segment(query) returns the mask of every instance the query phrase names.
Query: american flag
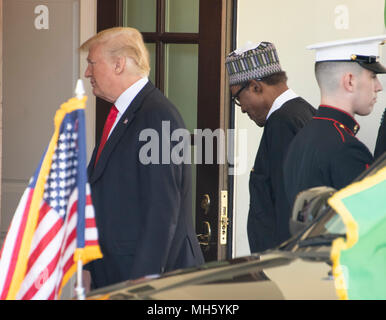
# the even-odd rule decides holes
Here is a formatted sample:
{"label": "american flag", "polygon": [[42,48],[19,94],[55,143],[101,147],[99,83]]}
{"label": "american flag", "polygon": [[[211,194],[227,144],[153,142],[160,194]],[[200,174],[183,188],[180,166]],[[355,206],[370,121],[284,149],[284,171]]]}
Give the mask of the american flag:
{"label": "american flag", "polygon": [[[63,118],[40,164],[23,195],[17,208],[0,255],[0,299],[58,299],[63,287],[76,270],[76,260],[81,259],[83,263],[101,257],[93,207],[86,172],[84,109],[80,109],[64,113]],[[33,207],[33,198],[37,198],[37,211]],[[50,145],[53,152],[50,153]]]}

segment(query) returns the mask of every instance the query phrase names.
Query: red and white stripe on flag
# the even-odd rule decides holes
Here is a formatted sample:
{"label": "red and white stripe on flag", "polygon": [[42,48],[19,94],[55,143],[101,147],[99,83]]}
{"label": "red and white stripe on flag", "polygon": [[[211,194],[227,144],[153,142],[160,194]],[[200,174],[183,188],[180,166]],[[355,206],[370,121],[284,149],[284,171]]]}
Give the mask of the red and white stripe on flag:
{"label": "red and white stripe on flag", "polygon": [[[27,267],[19,290],[15,299],[59,299],[62,288],[75,271],[74,253],[77,246],[77,206],[78,192],[75,188],[69,198],[66,214],[63,218],[43,200],[39,212],[38,222],[34,233],[30,251],[28,255]],[[7,299],[8,291],[14,278],[21,276],[15,274],[15,267],[20,253],[20,245],[25,232],[25,227],[31,200],[34,190],[28,187],[22,197],[13,219],[2,249],[0,260],[0,299]],[[89,185],[87,183],[86,188],[85,229],[85,246],[98,246],[98,238],[94,210],[92,204]]]}

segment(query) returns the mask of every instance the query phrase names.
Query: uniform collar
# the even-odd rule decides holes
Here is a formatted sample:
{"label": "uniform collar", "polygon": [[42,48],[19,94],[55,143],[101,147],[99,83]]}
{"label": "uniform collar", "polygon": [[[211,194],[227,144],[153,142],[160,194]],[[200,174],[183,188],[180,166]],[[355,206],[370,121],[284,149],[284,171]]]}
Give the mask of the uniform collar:
{"label": "uniform collar", "polygon": [[351,115],[344,111],[338,108],[326,105],[320,105],[316,114],[314,117],[316,119],[320,119],[334,121],[338,122],[347,132],[354,136],[356,135],[360,128],[359,124],[357,122]]}
{"label": "uniform collar", "polygon": [[271,108],[268,113],[266,119],[267,121],[269,117],[274,111],[275,111],[281,108],[282,105],[288,101],[298,97],[298,95],[291,89],[287,89],[287,90],[277,97],[274,101]]}

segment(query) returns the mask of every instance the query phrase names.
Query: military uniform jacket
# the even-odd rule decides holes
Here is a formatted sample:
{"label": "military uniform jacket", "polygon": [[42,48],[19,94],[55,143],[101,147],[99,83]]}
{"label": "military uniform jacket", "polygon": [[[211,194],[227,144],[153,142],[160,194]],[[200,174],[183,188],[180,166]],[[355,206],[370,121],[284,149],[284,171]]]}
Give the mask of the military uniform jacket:
{"label": "military uniform jacket", "polygon": [[367,147],[355,137],[359,129],[359,125],[352,116],[340,109],[329,106],[321,105],[318,110],[313,120],[298,134],[290,145],[284,167],[284,174],[286,193],[292,206],[297,194],[302,191],[309,188],[319,186],[328,186],[339,189],[348,185],[373,162],[373,158]]}
{"label": "military uniform jacket", "polygon": [[272,113],[265,124],[263,134],[256,157],[253,169],[250,174],[249,188],[250,194],[250,203],[247,228],[248,232],[248,238],[251,252],[260,252],[266,249],[271,248],[289,238],[289,216],[290,210],[285,193],[283,181],[283,166],[284,158],[291,140],[306,123],[311,120],[316,110],[310,104],[300,97],[297,97],[287,101],[277,110]]}

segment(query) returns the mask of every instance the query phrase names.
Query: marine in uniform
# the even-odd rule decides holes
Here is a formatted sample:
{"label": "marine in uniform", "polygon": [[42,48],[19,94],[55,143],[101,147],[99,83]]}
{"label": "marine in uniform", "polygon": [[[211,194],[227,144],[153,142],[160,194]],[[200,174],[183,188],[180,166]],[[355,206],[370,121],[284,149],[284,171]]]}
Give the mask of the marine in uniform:
{"label": "marine in uniform", "polygon": [[349,184],[373,162],[373,156],[369,150],[356,136],[360,127],[355,118],[355,114],[366,115],[371,112],[376,101],[377,93],[383,89],[377,77],[377,73],[386,73],[386,69],[379,63],[379,45],[386,37],[379,36],[375,37],[333,42],[314,45],[308,48],[316,50],[316,59],[315,72],[321,92],[321,104],[312,121],[307,124],[291,142],[284,165],[284,175],[285,189],[289,202],[293,205],[298,193],[309,188],[319,186],[329,186],[337,189],[341,189]]}
{"label": "marine in uniform", "polygon": [[290,238],[289,227],[289,220],[290,208],[285,194],[283,180],[283,162],[289,144],[298,131],[311,119],[316,110],[306,101],[287,86],[287,75],[281,68],[275,46],[268,42],[262,42],[256,45],[250,44],[229,54],[226,61],[230,84],[234,102],[259,126],[264,128],[262,137],[251,173],[249,182],[250,202],[247,227],[248,239],[251,252],[260,252],[273,247]]}

